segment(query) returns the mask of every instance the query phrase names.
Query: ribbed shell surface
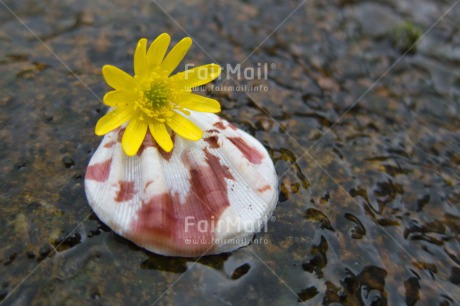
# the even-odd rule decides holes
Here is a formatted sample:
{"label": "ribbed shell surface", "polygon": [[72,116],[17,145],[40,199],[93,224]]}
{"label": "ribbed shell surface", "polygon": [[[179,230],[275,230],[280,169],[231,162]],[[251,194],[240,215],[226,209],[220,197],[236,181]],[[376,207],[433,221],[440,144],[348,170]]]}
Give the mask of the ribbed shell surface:
{"label": "ribbed shell surface", "polygon": [[85,189],[89,203],[99,218],[117,233],[146,249],[159,254],[175,256],[198,256],[232,251],[249,243],[253,235],[262,229],[275,208],[278,197],[277,178],[273,163],[264,147],[256,139],[217,116],[212,114],[192,112],[190,119],[204,131],[203,139],[193,142],[173,134],[174,149],[168,153],[162,150],[148,133],[136,156],[129,157],[124,154],[121,145],[122,127],[107,134],[91,159],[85,177]]}

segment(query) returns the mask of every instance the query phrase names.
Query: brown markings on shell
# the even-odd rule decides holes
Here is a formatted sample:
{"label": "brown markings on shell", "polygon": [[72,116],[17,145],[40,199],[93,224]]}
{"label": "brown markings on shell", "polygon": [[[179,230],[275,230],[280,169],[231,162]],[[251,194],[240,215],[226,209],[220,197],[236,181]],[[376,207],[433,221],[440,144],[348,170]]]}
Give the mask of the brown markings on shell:
{"label": "brown markings on shell", "polygon": [[228,167],[220,163],[220,158],[210,153],[207,149],[208,148],[203,148],[204,154],[205,152],[206,160],[207,162],[214,171],[221,173],[223,177],[228,179],[231,180],[235,180],[233,176],[230,172]]}
{"label": "brown markings on shell", "polygon": [[215,133],[221,133],[216,129],[212,129],[205,131],[210,134]]}
{"label": "brown markings on shell", "polygon": [[[221,119],[219,121],[213,124],[213,126],[221,130],[225,130],[228,127],[233,130],[235,131],[239,129],[238,128],[231,124]],[[226,126],[225,124],[226,122]]]}
{"label": "brown markings on shell", "polygon": [[144,188],[144,193],[145,193],[148,187],[153,183],[154,183],[154,180],[149,180],[146,184]]}
{"label": "brown markings on shell", "polygon": [[128,201],[132,199],[136,193],[134,186],[134,182],[132,181],[120,181],[119,184],[119,190],[115,199],[116,202],[121,202]]}
{"label": "brown markings on shell", "polygon": [[[172,156],[172,154],[174,150],[174,145],[171,151],[169,152],[164,151],[156,142],[157,141],[154,141],[157,148],[162,157],[167,161],[169,161]],[[173,146],[175,143],[175,132],[172,132],[171,138],[172,140]]]}
{"label": "brown markings on shell", "polygon": [[212,148],[219,148],[220,146],[218,142],[218,136],[210,136],[206,138],[204,138],[204,142],[205,140],[211,147]]}
{"label": "brown markings on shell", "polygon": [[243,154],[250,162],[256,164],[260,164],[264,157],[264,156],[260,151],[248,144],[245,140],[240,137],[228,137],[228,138]]}
{"label": "brown markings on shell", "polygon": [[231,128],[231,129],[236,131],[238,128],[235,126],[229,123],[228,122],[228,127]]}
{"label": "brown markings on shell", "polygon": [[212,125],[218,129],[223,130],[227,129],[226,128],[226,127],[222,121],[219,121],[215,123]]}
{"label": "brown markings on shell", "polygon": [[266,185],[262,187],[257,189],[258,192],[263,192],[269,190],[271,190],[271,186],[270,185]]}
{"label": "brown markings on shell", "polygon": [[88,166],[85,176],[85,180],[91,180],[99,182],[104,182],[108,179],[112,162],[112,158],[111,158],[106,161],[98,163],[93,164]]}
{"label": "brown markings on shell", "polygon": [[140,157],[143,154],[144,150],[150,147],[156,147],[156,143],[153,138],[150,132],[148,130],[143,141],[136,155]]}
{"label": "brown markings on shell", "polygon": [[156,146],[156,143],[149,131],[147,131],[147,133],[145,135],[144,140],[139,148],[139,149],[137,152],[137,156],[141,156],[145,149]]}
{"label": "brown markings on shell", "polygon": [[[197,256],[210,252],[214,249],[215,227],[221,215],[230,205],[227,190],[227,183],[225,179],[233,179],[227,168],[221,164],[219,158],[213,155],[205,148],[206,164],[194,167],[188,151],[183,152],[182,159],[189,170],[190,176],[190,189],[184,202],[182,203],[178,194],[165,193],[151,198],[144,202],[131,226],[132,230],[127,234],[127,238],[144,246],[152,245],[161,252],[181,254],[189,256]],[[207,224],[208,228],[205,232],[200,229],[199,224]],[[195,241],[195,243],[187,243],[187,241]]]}
{"label": "brown markings on shell", "polygon": [[[143,142],[140,147],[137,153],[138,156],[141,156],[143,154],[144,150],[148,148],[149,147],[155,147],[163,158],[167,161],[169,161],[172,155],[174,148],[169,152],[164,151],[158,144],[152,136],[150,132],[148,130],[147,132]],[[171,136],[173,144],[174,144],[175,140],[175,133],[173,132]]]}
{"label": "brown markings on shell", "polygon": [[118,132],[117,139],[117,141],[121,143],[122,142],[122,138],[125,130],[125,128],[120,128]]}
{"label": "brown markings on shell", "polygon": [[111,142],[107,142],[104,146],[104,148],[110,148],[114,146],[117,142],[118,141],[109,141]]}

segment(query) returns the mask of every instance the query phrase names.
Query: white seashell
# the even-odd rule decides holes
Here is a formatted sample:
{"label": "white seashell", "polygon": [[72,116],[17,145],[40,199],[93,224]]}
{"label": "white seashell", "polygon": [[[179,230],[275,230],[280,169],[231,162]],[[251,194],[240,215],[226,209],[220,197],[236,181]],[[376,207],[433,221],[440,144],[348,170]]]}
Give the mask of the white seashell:
{"label": "white seashell", "polygon": [[120,128],[107,134],[91,159],[85,177],[85,190],[89,203],[99,218],[117,233],[146,249],[159,254],[178,256],[198,256],[232,251],[248,244],[254,233],[262,229],[275,208],[278,198],[277,178],[273,163],[264,147],[254,138],[216,115],[191,111],[190,119],[204,131],[203,139],[193,142],[173,135],[174,147],[171,153],[167,153],[157,146],[149,132],[136,156],[129,157],[124,154],[121,144],[121,136],[124,128]]}

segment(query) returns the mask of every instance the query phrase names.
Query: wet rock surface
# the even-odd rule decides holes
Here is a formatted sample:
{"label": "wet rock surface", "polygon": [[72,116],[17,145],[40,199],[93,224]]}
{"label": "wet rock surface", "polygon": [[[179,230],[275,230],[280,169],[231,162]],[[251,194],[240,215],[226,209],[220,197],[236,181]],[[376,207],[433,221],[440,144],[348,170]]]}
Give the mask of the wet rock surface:
{"label": "wet rock surface", "polygon": [[[293,305],[298,303],[348,305],[454,305],[460,302],[459,274],[460,268],[460,165],[460,81],[459,24],[460,6],[454,1],[361,1],[343,0],[311,1],[132,1],[49,1],[20,0],[0,2],[0,148],[1,190],[0,300],[6,305],[205,305]],[[115,234],[92,214],[84,196],[83,179],[88,162],[101,139],[94,135],[94,124],[106,110],[100,99],[108,89],[100,73],[103,64],[112,64],[132,72],[132,57],[137,40],[142,37],[153,38],[164,31],[170,33],[174,42],[189,34],[195,41],[185,61],[200,64],[212,62],[250,67],[267,63],[267,80],[220,79],[205,93],[222,101],[222,116],[255,136],[268,148],[280,177],[280,202],[266,231],[255,236],[253,244],[234,253],[200,258],[171,258],[148,253]],[[241,85],[268,87],[268,91],[231,91]]]}

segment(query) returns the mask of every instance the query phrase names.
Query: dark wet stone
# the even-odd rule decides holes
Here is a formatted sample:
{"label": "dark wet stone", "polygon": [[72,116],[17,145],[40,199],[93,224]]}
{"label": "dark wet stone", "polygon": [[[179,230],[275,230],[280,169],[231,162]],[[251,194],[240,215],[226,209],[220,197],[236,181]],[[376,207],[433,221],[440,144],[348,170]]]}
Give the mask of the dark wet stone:
{"label": "dark wet stone", "polygon": [[184,273],[187,269],[185,264],[188,260],[178,258],[172,263],[168,258],[164,258],[164,256],[154,256],[152,260],[152,256],[147,260],[141,263],[140,268],[148,270],[157,270],[170,272],[175,273]]}
{"label": "dark wet stone", "polygon": [[452,267],[451,270],[451,275],[449,279],[453,284],[459,285],[460,283],[460,268],[456,267]]}
{"label": "dark wet stone", "polygon": [[0,301],[4,299],[8,294],[8,290],[4,288],[3,288],[1,289],[0,290]]}
{"label": "dark wet stone", "polygon": [[51,252],[51,247],[47,244],[43,246],[39,249],[40,260],[41,259],[43,259],[47,257]]}
{"label": "dark wet stone", "polygon": [[66,250],[73,247],[81,242],[81,237],[80,233],[76,233],[70,236],[66,237],[65,236],[67,235],[64,234],[60,237],[53,241],[53,245],[59,253],[60,252]]}
{"label": "dark wet stone", "polygon": [[6,266],[11,265],[9,264],[13,263],[16,258],[18,254],[19,253],[14,252],[16,253],[11,254],[7,259],[3,261],[3,265]]}
{"label": "dark wet stone", "polygon": [[235,269],[231,276],[231,279],[236,280],[240,278],[249,272],[250,268],[250,265],[246,263]]}
{"label": "dark wet stone", "polygon": [[311,208],[306,211],[306,218],[310,220],[318,222],[320,226],[320,228],[329,230],[334,231],[334,230],[331,225],[329,220],[328,220],[326,215],[320,211],[312,208]]}
{"label": "dark wet stone", "polygon": [[416,304],[416,302],[420,299],[419,294],[420,288],[419,281],[416,277],[412,277],[407,280],[404,283],[405,288],[406,292],[406,297],[405,301],[408,306],[412,306]]}
{"label": "dark wet stone", "polygon": [[315,272],[318,278],[323,278],[323,273],[322,269],[327,265],[327,258],[326,253],[328,249],[327,241],[325,240],[324,236],[321,236],[321,241],[319,245],[313,246],[310,252],[312,258],[308,262],[303,264],[302,267],[307,272]]}
{"label": "dark wet stone", "polygon": [[316,287],[311,287],[304,289],[298,293],[298,302],[304,302],[311,299],[319,293]]}
{"label": "dark wet stone", "polygon": [[27,163],[25,162],[20,162],[16,164],[16,169],[19,170],[20,170],[26,167]]}
{"label": "dark wet stone", "polygon": [[95,292],[91,294],[91,297],[92,299],[97,301],[101,299],[101,295],[96,291]]}
{"label": "dark wet stone", "polygon": [[44,117],[45,122],[50,122],[54,120],[52,119],[54,119],[52,115],[48,114],[47,113]]}
{"label": "dark wet stone", "polygon": [[355,239],[361,239],[366,234],[366,230],[364,226],[360,220],[355,216],[351,214],[347,213],[345,214],[345,218],[353,222],[355,225],[351,231],[351,237]]}
{"label": "dark wet stone", "polygon": [[62,161],[63,163],[66,168],[70,168],[75,165],[75,164],[74,160],[67,156],[66,156],[62,158]]}

